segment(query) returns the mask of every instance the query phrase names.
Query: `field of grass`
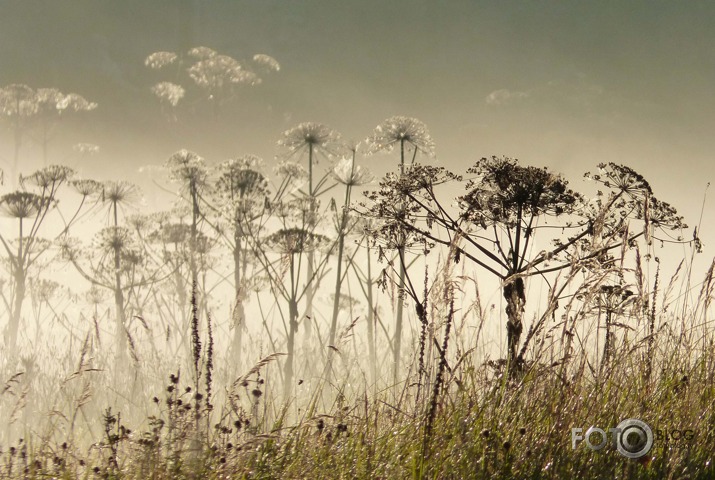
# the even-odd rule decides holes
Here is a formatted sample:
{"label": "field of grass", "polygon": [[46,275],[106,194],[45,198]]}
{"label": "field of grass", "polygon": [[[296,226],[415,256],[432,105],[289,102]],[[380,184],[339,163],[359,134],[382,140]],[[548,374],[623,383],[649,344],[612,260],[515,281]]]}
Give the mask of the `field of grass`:
{"label": "field of grass", "polygon": [[[364,382],[362,387],[348,386],[356,380],[347,373],[340,382],[319,382],[298,407],[296,398],[283,403],[268,381],[281,357],[269,356],[240,377],[230,394],[206,398],[208,383],[188,381],[179,373],[160,380],[142,420],[126,421],[126,412],[107,410],[86,421],[94,426],[95,439],[74,438],[64,422],[45,422],[45,430],[32,432],[22,440],[0,447],[0,478],[126,478],[141,479],[186,478],[367,479],[424,478],[444,479],[473,478],[713,478],[715,427],[715,356],[711,335],[691,322],[707,305],[710,293],[707,278],[685,321],[666,311],[669,304],[663,300],[655,340],[637,335],[637,326],[647,320],[632,318],[634,335],[619,335],[609,363],[600,369],[593,356],[574,346],[579,333],[560,333],[558,350],[535,352],[535,358],[545,358],[557,351],[564,353],[558,360],[529,362],[517,375],[502,375],[504,364],[480,361],[457,344],[461,356],[426,361],[425,375],[416,376],[414,363],[405,382],[379,389]],[[582,442],[572,449],[572,428],[599,427],[606,431],[628,417],[645,421],[655,434],[652,448],[639,459],[626,458],[614,449],[611,436],[605,448],[595,452]],[[76,391],[76,412],[82,412],[83,388]],[[18,379],[8,380],[3,395],[11,393]],[[91,375],[80,363],[79,375]]]}

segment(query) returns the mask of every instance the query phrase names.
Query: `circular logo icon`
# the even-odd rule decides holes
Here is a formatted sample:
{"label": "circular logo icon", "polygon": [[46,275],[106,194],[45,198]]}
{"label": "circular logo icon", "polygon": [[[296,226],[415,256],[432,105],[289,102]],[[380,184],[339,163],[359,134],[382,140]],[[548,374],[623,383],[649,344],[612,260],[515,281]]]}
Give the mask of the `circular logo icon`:
{"label": "circular logo icon", "polygon": [[617,425],[618,433],[616,444],[618,452],[626,457],[635,459],[646,455],[652,447],[653,443],[653,434],[651,428],[644,422],[640,420],[630,418],[622,421]]}

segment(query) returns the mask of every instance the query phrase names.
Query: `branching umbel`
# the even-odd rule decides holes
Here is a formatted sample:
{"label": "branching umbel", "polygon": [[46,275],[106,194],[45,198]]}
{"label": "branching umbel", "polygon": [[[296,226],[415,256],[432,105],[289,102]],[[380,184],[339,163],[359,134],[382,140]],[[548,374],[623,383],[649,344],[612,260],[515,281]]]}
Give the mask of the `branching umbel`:
{"label": "branching umbel", "polygon": [[[501,280],[506,306],[507,360],[511,374],[521,369],[527,345],[521,345],[527,278],[578,266],[596,269],[612,266],[610,250],[630,248],[642,236],[649,244],[654,239],[664,242],[684,242],[681,236],[660,237],[657,232],[677,231],[687,228],[672,206],[655,198],[649,185],[642,177],[629,168],[613,164],[601,165],[599,174],[589,177],[607,188],[607,192],[599,192],[593,201],[587,203],[583,196],[569,188],[566,180],[546,169],[520,165],[515,159],[491,157],[480,160],[466,172],[470,178],[465,185],[466,193],[457,198],[457,213],[450,202],[438,196],[436,187],[447,182],[460,182],[462,178],[440,167],[416,165],[401,174],[389,174],[381,181],[379,190],[369,194],[370,205],[363,204],[361,213],[382,220],[372,236],[391,248],[408,248],[422,241],[449,247],[457,237],[464,240],[453,249],[452,258],[457,263],[464,257]],[[546,229],[562,234],[537,234]],[[699,249],[699,242],[696,235],[693,240]],[[544,248],[546,240],[552,244]]]}

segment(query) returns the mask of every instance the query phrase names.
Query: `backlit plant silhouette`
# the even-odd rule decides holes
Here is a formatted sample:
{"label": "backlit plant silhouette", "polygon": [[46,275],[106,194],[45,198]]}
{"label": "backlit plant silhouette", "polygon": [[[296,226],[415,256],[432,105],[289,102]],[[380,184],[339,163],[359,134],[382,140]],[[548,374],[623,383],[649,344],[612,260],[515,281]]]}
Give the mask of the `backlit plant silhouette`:
{"label": "backlit plant silhouette", "polygon": [[[641,236],[652,237],[651,229],[678,231],[686,227],[672,207],[654,198],[647,182],[632,170],[615,164],[601,165],[602,172],[592,178],[609,189],[608,193],[600,192],[593,204],[586,206],[582,196],[569,188],[565,180],[545,169],[519,165],[514,159],[493,157],[481,159],[467,171],[471,178],[465,185],[466,193],[458,198],[459,212],[451,213],[447,201],[439,199],[436,187],[443,183],[462,180],[443,168],[417,165],[404,175],[389,175],[380,183],[381,189],[370,196],[374,203],[369,211],[373,216],[387,220],[378,234],[384,238],[394,238],[405,232],[436,244],[450,245],[457,241],[453,262],[465,257],[499,279],[506,304],[507,363],[510,373],[521,369],[529,341],[543,324],[532,325],[523,344],[522,339],[524,310],[526,303],[525,280],[530,277],[582,266],[593,268],[611,260],[608,252],[619,247],[626,248]],[[562,237],[552,235],[542,239],[538,232],[555,227],[568,233]],[[396,208],[400,199],[405,199],[403,208]],[[640,220],[642,229],[632,228]],[[534,254],[532,245],[537,245],[538,253]]]}
{"label": "backlit plant silhouette", "polygon": [[349,213],[353,187],[365,185],[372,181],[372,174],[366,169],[356,164],[357,145],[351,150],[351,156],[341,159],[335,166],[333,170],[333,177],[341,184],[345,186],[345,194],[343,206],[336,208],[337,256],[336,275],[332,314],[328,339],[328,357],[326,375],[332,375],[332,361],[336,347],[335,343],[342,288],[347,272],[343,273],[345,242],[346,237],[357,221]]}
{"label": "backlit plant silhouette", "polygon": [[[318,197],[327,190],[326,184],[331,178],[329,170],[321,175],[316,175],[315,168],[322,156],[324,160],[330,160],[341,151],[343,147],[340,143],[340,134],[323,124],[312,122],[304,122],[291,129],[284,132],[278,143],[280,147],[287,149],[289,157],[297,156],[298,157],[307,156],[307,175],[308,189],[305,193],[309,205],[306,228],[311,232],[317,227]],[[309,320],[305,322],[305,337],[306,345],[310,342],[313,307],[316,285],[315,286],[315,260],[314,251],[309,251],[307,257],[306,282],[307,287],[306,298],[305,318]]]}
{"label": "backlit plant silhouette", "polygon": [[188,85],[182,85],[184,73],[202,93],[202,97],[211,104],[214,113],[218,113],[222,104],[228,102],[236,96],[237,88],[242,85],[253,86],[262,84],[262,75],[280,71],[280,64],[272,57],[265,54],[256,54],[248,61],[240,61],[228,55],[220,53],[210,48],[201,46],[190,49],[183,58],[173,52],[163,51],[155,52],[146,57],[144,65],[153,70],[164,70],[175,67],[175,81],[160,81],[150,89],[163,105],[174,109],[186,95]]}
{"label": "backlit plant silhouette", "polygon": [[233,337],[231,345],[232,358],[237,365],[241,363],[241,346],[244,332],[246,317],[244,304],[248,298],[248,267],[255,254],[251,248],[250,239],[257,237],[262,226],[258,220],[262,218],[268,201],[268,181],[259,170],[262,160],[258,157],[248,155],[223,162],[218,168],[219,176],[214,187],[214,194],[219,216],[218,234],[231,251],[233,259],[233,275],[235,298],[232,319]]}
{"label": "backlit plant silhouette", "polygon": [[[52,216],[50,212],[56,211],[60,193],[74,175],[74,171],[68,167],[53,165],[39,170],[28,176],[21,179],[22,187],[31,187],[31,191],[21,190],[6,194],[0,197],[0,212],[17,222],[17,239],[8,238],[6,234],[0,233],[0,242],[6,252],[12,280],[9,299],[4,299],[9,315],[9,322],[5,331],[5,345],[11,358],[16,352],[18,333],[22,317],[22,308],[26,294],[28,276],[31,270],[52,245],[51,241],[42,240],[41,235],[44,226]],[[50,240],[65,235],[77,219],[81,210],[86,206],[89,195],[84,195],[74,211],[67,217],[63,228],[53,236],[49,234]]]}
{"label": "backlit plant silhouette", "polygon": [[[385,152],[391,152],[395,149],[399,149],[399,174],[404,175],[409,172],[416,159],[418,153],[428,156],[433,156],[435,147],[434,143],[425,124],[418,119],[402,116],[394,116],[387,119],[375,128],[373,135],[368,138],[369,149],[370,153]],[[401,227],[391,232],[390,246],[397,251],[399,266],[398,288],[399,292],[397,303],[395,321],[395,331],[393,341],[393,380],[397,382],[400,365],[404,308],[401,296],[405,287],[406,265],[405,250],[408,245],[407,235],[403,233]],[[398,215],[407,214],[403,199],[399,198],[393,198],[397,205]]]}

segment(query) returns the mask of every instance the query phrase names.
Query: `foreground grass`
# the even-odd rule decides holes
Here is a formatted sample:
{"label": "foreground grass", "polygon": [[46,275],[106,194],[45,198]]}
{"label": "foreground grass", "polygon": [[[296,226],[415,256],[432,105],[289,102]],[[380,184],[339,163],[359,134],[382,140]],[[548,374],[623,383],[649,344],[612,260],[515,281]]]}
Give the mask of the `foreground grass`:
{"label": "foreground grass", "polygon": [[[135,431],[121,423],[121,416],[107,410],[104,417],[104,437],[85,450],[69,442],[57,445],[32,438],[1,450],[1,478],[120,478],[133,479],[196,478],[367,479],[438,478],[715,478],[714,452],[715,357],[711,346],[696,354],[672,344],[661,352],[648,380],[648,367],[637,349],[623,348],[606,374],[594,375],[586,357],[553,366],[532,367],[520,379],[508,381],[485,368],[466,365],[452,371],[438,400],[431,438],[425,436],[426,413],[433,399],[423,393],[421,401],[416,399],[416,386],[369,393],[354,399],[340,398],[329,411],[320,413],[315,406],[290,425],[281,410],[268,425],[257,408],[247,412],[239,408],[219,415],[219,407],[211,407],[213,425],[209,426],[202,400],[173,378],[163,399],[156,398],[156,413]],[[572,450],[571,428],[597,426],[605,430],[632,416],[648,423],[657,435],[651,451],[639,460],[625,458],[609,445],[596,453],[582,443]],[[263,402],[260,391],[245,389],[256,407]],[[692,430],[692,438],[682,440],[677,432]]]}

